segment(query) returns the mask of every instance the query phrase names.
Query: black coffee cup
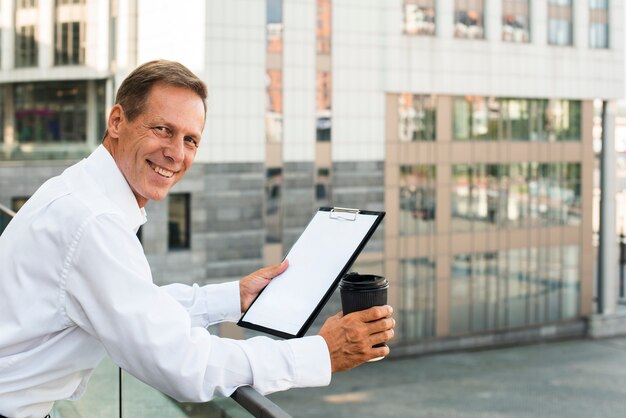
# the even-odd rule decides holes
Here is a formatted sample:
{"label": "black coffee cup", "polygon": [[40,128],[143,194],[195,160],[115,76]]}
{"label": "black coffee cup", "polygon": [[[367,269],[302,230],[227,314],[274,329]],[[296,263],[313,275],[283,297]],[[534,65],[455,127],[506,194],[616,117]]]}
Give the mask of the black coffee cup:
{"label": "black coffee cup", "polygon": [[[387,295],[389,284],[386,278],[377,275],[365,274],[362,275],[355,272],[351,272],[344,275],[339,284],[342,306],[343,315],[358,311],[364,310],[374,306],[383,306],[387,304]],[[382,347],[386,345],[382,343],[373,347]]]}

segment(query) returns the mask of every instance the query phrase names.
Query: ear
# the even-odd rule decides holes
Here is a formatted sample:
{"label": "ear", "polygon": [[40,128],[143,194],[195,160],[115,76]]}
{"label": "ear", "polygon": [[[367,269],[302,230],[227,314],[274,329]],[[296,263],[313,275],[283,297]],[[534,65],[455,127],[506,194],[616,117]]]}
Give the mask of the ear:
{"label": "ear", "polygon": [[109,136],[115,139],[119,138],[119,133],[121,124],[125,119],[125,114],[123,109],[120,104],[115,104],[110,111],[109,116],[107,123],[107,132]]}

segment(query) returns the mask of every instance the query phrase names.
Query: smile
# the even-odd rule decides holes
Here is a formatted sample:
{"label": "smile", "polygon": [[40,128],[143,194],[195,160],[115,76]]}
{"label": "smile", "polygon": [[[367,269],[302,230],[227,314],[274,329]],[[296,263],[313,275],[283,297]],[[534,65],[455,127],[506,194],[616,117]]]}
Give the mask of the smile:
{"label": "smile", "polygon": [[167,178],[171,178],[174,174],[174,172],[158,166],[156,165],[150,161],[148,161],[148,163],[153,170],[155,172],[161,176]]}

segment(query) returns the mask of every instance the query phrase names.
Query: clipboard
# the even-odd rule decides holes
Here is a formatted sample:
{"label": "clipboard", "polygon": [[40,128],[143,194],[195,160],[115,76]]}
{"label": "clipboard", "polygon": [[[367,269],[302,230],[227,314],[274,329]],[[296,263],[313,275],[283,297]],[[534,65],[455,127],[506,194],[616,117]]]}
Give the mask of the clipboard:
{"label": "clipboard", "polygon": [[352,265],[385,216],[385,212],[370,211],[355,209],[321,207],[315,214],[286,257],[290,264],[286,271],[272,280],[253,302],[237,323],[240,326],[287,339],[303,337],[306,332],[332,295],[342,277]]}

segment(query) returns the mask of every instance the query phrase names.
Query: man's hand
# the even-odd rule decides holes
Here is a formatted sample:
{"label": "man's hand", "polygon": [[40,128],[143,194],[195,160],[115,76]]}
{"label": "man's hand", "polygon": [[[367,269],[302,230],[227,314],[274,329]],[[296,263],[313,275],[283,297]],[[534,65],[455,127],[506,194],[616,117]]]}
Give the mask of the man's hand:
{"label": "man's hand", "polygon": [[373,347],[373,345],[386,342],[392,339],[394,335],[395,320],[391,316],[394,310],[389,306],[376,306],[363,311],[354,312],[344,316],[340,312],[327,320],[322,327],[319,333],[325,340],[329,348],[332,372],[342,371],[351,369],[371,359],[385,356],[389,354],[389,347]]}
{"label": "man's hand", "polygon": [[262,289],[266,287],[272,279],[285,271],[288,266],[288,262],[286,259],[281,263],[260,269],[241,279],[239,283],[240,293],[241,313],[245,312]]}

